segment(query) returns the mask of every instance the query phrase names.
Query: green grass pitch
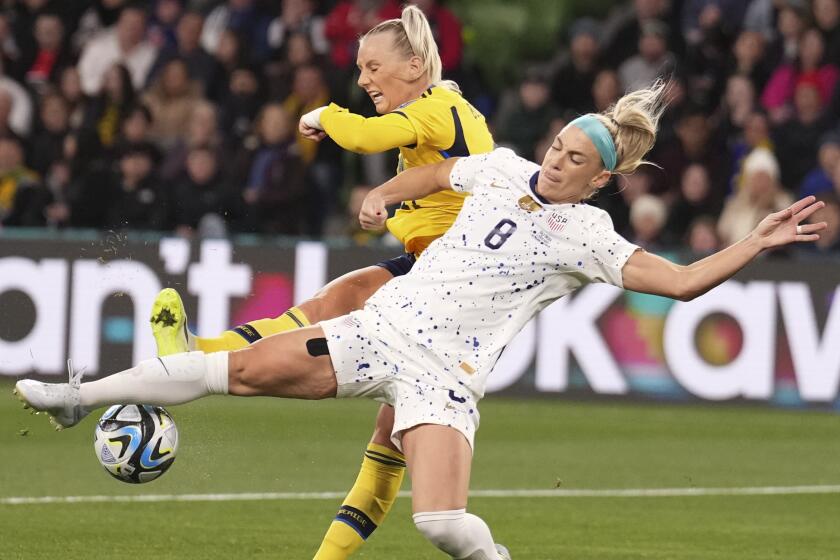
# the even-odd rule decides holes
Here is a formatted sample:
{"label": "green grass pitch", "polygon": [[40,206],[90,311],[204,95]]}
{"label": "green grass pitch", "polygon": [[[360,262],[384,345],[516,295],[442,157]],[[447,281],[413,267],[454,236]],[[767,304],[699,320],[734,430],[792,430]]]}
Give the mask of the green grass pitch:
{"label": "green grass pitch", "polygon": [[[689,406],[490,398],[484,400],[473,473],[472,489],[585,489],[840,485],[840,417],[834,414],[727,406]],[[45,417],[28,415],[11,396],[11,383],[0,383],[0,497],[211,493],[343,491],[351,487],[377,406],[367,401],[298,402],[267,399],[213,398],[171,409],[182,435],[179,456],[171,470],[158,481],[138,487],[113,481],[98,464],[91,449],[96,414],[74,429],[59,433],[52,431]],[[814,495],[659,497],[472,498],[469,508],[487,520],[497,540],[509,546],[514,559],[703,559],[840,559],[840,494]],[[23,505],[0,504],[0,559],[103,559],[121,557],[189,559],[310,559],[341,499],[204,502],[94,503]],[[356,557],[370,559],[436,559],[444,557],[423,540],[411,523],[409,498],[400,498],[389,518]]]}

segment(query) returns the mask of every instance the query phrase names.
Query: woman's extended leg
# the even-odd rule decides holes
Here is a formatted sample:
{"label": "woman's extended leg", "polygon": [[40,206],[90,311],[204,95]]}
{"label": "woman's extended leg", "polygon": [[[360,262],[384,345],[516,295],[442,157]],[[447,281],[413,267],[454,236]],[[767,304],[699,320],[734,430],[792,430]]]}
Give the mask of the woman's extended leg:
{"label": "woman's extended leg", "polygon": [[413,519],[419,531],[438,548],[455,559],[484,560],[498,560],[500,557],[488,526],[482,519],[466,512],[472,456],[472,449],[463,434],[451,427],[431,424],[422,424],[405,431],[402,437],[402,443],[412,480]]}
{"label": "woman's extended leg", "polygon": [[102,406],[120,403],[139,403],[163,405],[181,404],[212,394],[259,395],[294,398],[317,399],[332,397],[336,392],[335,373],[326,348],[323,330],[316,326],[272,337],[243,351],[214,353],[192,352],[145,360],[131,368],[89,383],[51,384],[28,380],[18,381],[15,392],[31,407],[49,413],[60,426],[69,427],[79,422],[90,410]]}

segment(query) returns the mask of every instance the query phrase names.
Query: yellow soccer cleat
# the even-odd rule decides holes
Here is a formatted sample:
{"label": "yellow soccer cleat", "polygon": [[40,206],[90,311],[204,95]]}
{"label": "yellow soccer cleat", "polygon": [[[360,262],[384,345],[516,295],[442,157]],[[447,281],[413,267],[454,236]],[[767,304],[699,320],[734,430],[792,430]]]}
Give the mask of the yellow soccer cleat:
{"label": "yellow soccer cleat", "polygon": [[153,304],[150,322],[157,349],[157,356],[164,356],[192,351],[191,336],[188,330],[186,322],[186,313],[180,296],[176,290],[170,288],[166,288],[160,291]]}

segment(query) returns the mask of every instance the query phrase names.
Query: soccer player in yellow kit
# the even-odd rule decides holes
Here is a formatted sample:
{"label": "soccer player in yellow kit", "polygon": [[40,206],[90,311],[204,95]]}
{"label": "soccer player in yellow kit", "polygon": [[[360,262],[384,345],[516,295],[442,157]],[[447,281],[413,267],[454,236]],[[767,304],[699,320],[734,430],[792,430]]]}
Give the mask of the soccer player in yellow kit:
{"label": "soccer player in yellow kit", "polygon": [[[399,171],[452,158],[490,152],[494,143],[483,116],[461,96],[456,84],[441,80],[441,60],[428,22],[418,7],[406,6],[401,18],[382,22],[361,38],[357,62],[361,73],[357,84],[367,92],[381,117],[365,118],[333,104],[315,110],[301,117],[300,133],[316,142],[328,135],[340,146],[356,153],[376,153],[399,147]],[[185,312],[179,295],[172,289],[164,289],[155,301],[151,321],[160,356],[197,349],[207,352],[242,349],[261,338],[334,318],[362,308],[366,299],[391,278],[407,273],[425,248],[452,225],[461,208],[465,194],[446,190],[418,200],[404,201],[394,216],[387,221],[387,228],[405,245],[406,254],[345,275],[327,284],[311,299],[274,318],[261,319],[232,329],[215,338],[196,337],[187,332]],[[390,440],[393,422],[393,407],[382,405],[357,479],[322,541],[315,560],[344,560],[362,544],[388,513],[402,484],[406,461]]]}

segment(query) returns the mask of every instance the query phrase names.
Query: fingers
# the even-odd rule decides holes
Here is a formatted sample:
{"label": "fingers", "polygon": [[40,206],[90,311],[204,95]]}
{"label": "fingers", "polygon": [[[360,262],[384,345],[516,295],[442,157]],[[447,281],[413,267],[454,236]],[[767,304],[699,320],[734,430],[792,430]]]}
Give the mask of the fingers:
{"label": "fingers", "polygon": [[794,215],[798,213],[805,208],[812,204],[816,199],[814,196],[808,196],[796,202],[787,209]]}
{"label": "fingers", "polygon": [[825,206],[824,202],[821,201],[816,203],[811,204],[795,214],[795,216],[797,223],[805,220],[815,212]]}
{"label": "fingers", "polygon": [[819,232],[827,228],[827,222],[820,222],[813,224],[808,224],[797,226],[797,241],[802,235],[813,234]]}

